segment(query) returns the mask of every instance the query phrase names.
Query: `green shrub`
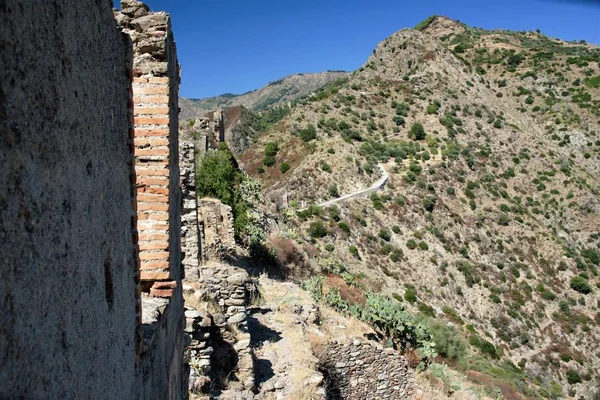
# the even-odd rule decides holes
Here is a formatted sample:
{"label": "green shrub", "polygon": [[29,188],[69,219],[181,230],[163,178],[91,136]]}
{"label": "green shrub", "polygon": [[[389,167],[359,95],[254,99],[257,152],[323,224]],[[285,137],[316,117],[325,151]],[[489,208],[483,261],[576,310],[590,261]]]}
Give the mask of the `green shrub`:
{"label": "green shrub", "polygon": [[338,227],[343,231],[349,235],[350,233],[350,228],[348,224],[342,221],[338,223]]}
{"label": "green shrub", "polygon": [[436,314],[434,309],[430,306],[423,302],[418,302],[417,307],[418,310],[423,314],[430,317],[435,317]]}
{"label": "green shrub", "polygon": [[333,252],[335,248],[332,244],[328,243],[327,245],[326,243],[325,250],[329,252]]}
{"label": "green shrub", "polygon": [[329,195],[333,197],[339,197],[339,195],[338,188],[336,184],[333,184],[329,186],[328,191]]}
{"label": "green shrub", "polygon": [[407,285],[404,296],[404,299],[408,302],[412,304],[414,304],[417,300],[417,292],[416,288],[412,285]]}
{"label": "green shrub", "polygon": [[360,257],[359,252],[357,247],[353,245],[352,245],[350,246],[349,247],[349,252],[356,258],[360,259]]}
{"label": "green shrub", "polygon": [[429,196],[423,199],[423,205],[425,210],[429,212],[432,212],[435,206],[437,199],[437,198]]}
{"label": "green shrub", "polygon": [[433,15],[426,18],[426,19],[422,21],[413,28],[414,29],[420,31],[421,31],[428,27],[431,22],[435,19],[436,15]]}
{"label": "green shrub", "polygon": [[320,168],[324,171],[328,173],[331,173],[332,170],[330,165],[325,162],[322,162],[320,166]]}
{"label": "green shrub", "polygon": [[265,145],[265,149],[264,150],[265,156],[274,156],[278,153],[279,147],[278,149],[278,144],[274,142],[270,142]]}
{"label": "green shrub", "polygon": [[333,205],[329,207],[328,210],[330,216],[335,222],[339,222],[341,217],[340,215],[340,211],[338,207],[334,205]]}
{"label": "green shrub", "polygon": [[421,140],[425,139],[426,135],[425,131],[423,127],[420,123],[414,123],[411,127],[409,134],[409,138],[410,137],[416,140]]}
{"label": "green shrub", "polygon": [[321,221],[315,221],[310,224],[309,230],[309,234],[314,238],[321,238],[327,235],[327,230]]}
{"label": "green shrub", "polygon": [[581,276],[575,276],[571,279],[570,283],[570,287],[574,290],[583,294],[589,294],[592,290],[591,286],[589,284],[588,280]]}
{"label": "green shrub", "polygon": [[274,165],[276,161],[274,156],[266,155],[263,160],[263,164],[268,167],[272,166]]}
{"label": "green shrub", "polygon": [[470,344],[479,349],[483,353],[495,359],[499,357],[497,350],[493,343],[486,340],[480,338],[475,335],[471,335],[469,339]]}
{"label": "green shrub", "polygon": [[381,229],[378,234],[379,237],[385,241],[389,242],[391,238],[391,233],[386,229]]}
{"label": "green shrub", "polygon": [[385,243],[381,248],[380,250],[380,254],[385,255],[387,255],[391,253],[393,249],[393,248],[389,243]]}
{"label": "green shrub", "polygon": [[503,214],[500,214],[498,221],[499,224],[505,226],[509,225],[510,219],[510,217],[505,213],[501,213]]}
{"label": "green shrub", "polygon": [[396,125],[398,126],[402,125],[402,127],[405,123],[405,119],[401,116],[399,115],[395,115],[393,119]]}
{"label": "green shrub", "polygon": [[390,255],[390,259],[391,261],[396,262],[402,258],[403,257],[403,253],[401,249],[394,249]]}
{"label": "green shrub", "polygon": [[282,162],[280,165],[280,171],[285,174],[290,168],[289,164],[285,163],[287,162]]}
{"label": "green shrub", "polygon": [[240,190],[240,185],[245,179],[243,174],[237,167],[236,161],[226,143],[221,143],[216,151],[209,151],[205,156],[197,167],[196,176],[197,193],[199,197],[213,197],[232,207],[232,212],[234,220],[234,228],[235,234],[238,238],[245,233],[249,223],[247,212],[247,206]]}
{"label": "green shrub", "polygon": [[579,374],[576,370],[572,369],[569,369],[567,372],[567,380],[569,384],[574,384],[582,382],[582,380]]}
{"label": "green shrub", "polygon": [[419,249],[425,251],[429,249],[429,248],[426,242],[422,241],[421,240],[418,244]]}
{"label": "green shrub", "polygon": [[466,354],[467,344],[455,327],[447,324],[442,321],[434,319],[430,319],[426,322],[433,340],[436,344],[436,349],[439,354],[449,360],[458,361],[462,360]]}
{"label": "green shrub", "polygon": [[417,244],[415,240],[414,239],[410,239],[406,242],[406,246],[410,249],[412,250],[416,248],[417,246]]}
{"label": "green shrub", "polygon": [[304,129],[300,130],[298,134],[304,142],[308,142],[314,139],[316,139],[317,135],[316,134],[316,129],[312,124],[308,124]]}
{"label": "green shrub", "polygon": [[600,265],[600,254],[597,250],[590,248],[581,251],[581,255],[585,258],[589,260],[591,262],[596,265]]}

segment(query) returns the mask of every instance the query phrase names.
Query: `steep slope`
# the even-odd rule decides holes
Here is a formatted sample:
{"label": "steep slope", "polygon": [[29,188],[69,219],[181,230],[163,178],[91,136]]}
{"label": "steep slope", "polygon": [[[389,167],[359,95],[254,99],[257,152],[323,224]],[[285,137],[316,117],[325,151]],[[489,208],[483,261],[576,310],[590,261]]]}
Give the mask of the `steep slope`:
{"label": "steep slope", "polygon": [[183,121],[197,117],[217,108],[224,109],[235,106],[241,106],[256,111],[262,111],[274,106],[285,105],[290,102],[301,97],[309,95],[313,92],[322,87],[332,80],[343,78],[349,75],[347,72],[339,71],[328,71],[319,73],[295,74],[270,83],[263,87],[241,95],[227,94],[209,98],[201,99],[180,99],[180,105],[181,109],[180,120]]}
{"label": "steep slope", "polygon": [[[591,398],[599,381],[600,302],[598,273],[600,212],[598,171],[600,164],[600,53],[597,46],[559,41],[534,32],[484,31],[437,16],[422,27],[422,31],[401,30],[381,43],[364,65],[344,83],[327,87],[301,103],[243,154],[240,164],[263,182],[267,210],[280,216],[280,229],[272,235],[293,238],[305,253],[313,269],[326,274],[345,274],[344,281],[394,296],[431,321],[446,321],[465,348],[457,353],[440,342],[437,351],[466,375],[501,391],[506,398],[556,398],[562,396]],[[367,198],[352,198],[327,209],[296,210],[367,187],[380,178],[378,164],[390,175],[385,189]],[[357,299],[344,298],[350,305]]]}

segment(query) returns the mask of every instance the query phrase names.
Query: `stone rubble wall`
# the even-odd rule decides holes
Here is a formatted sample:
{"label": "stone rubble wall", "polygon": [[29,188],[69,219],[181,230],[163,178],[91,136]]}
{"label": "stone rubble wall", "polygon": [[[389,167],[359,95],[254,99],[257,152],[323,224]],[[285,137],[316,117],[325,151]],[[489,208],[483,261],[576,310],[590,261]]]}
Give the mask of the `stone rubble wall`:
{"label": "stone rubble wall", "polygon": [[412,377],[408,370],[408,365],[405,359],[399,353],[392,349],[384,349],[376,343],[355,340],[351,343],[342,344],[335,342],[329,344],[321,363],[322,370],[326,372],[328,397],[347,399],[405,399],[412,398],[413,388]]}
{"label": "stone rubble wall", "polygon": [[180,183],[182,194],[182,217],[181,229],[182,259],[184,274],[184,279],[188,281],[197,281],[200,277],[201,272],[200,267],[200,261],[202,252],[200,246],[201,245],[199,233],[198,218],[198,205],[196,191],[195,158],[194,142],[186,141],[181,141],[179,146],[180,174]]}
{"label": "stone rubble wall", "polygon": [[193,141],[195,141],[197,154],[199,159],[202,159],[205,155],[209,148],[209,133],[210,127],[208,118],[199,118],[195,120],[192,130],[196,132],[197,138]]}
{"label": "stone rubble wall", "polygon": [[244,270],[227,264],[210,263],[203,266],[202,284],[199,290],[190,285],[185,286],[188,295],[205,300],[212,311],[197,310],[186,305],[186,333],[188,337],[188,345],[186,351],[186,358],[190,368],[189,388],[192,393],[207,393],[217,365],[223,366],[223,359],[236,358],[229,379],[241,382],[241,391],[251,391],[255,388],[253,354],[250,342],[247,319],[247,308],[254,294],[255,284]]}
{"label": "stone rubble wall", "polygon": [[208,259],[222,259],[229,254],[234,254],[235,250],[234,224],[231,207],[222,203],[218,200],[214,199],[203,198],[198,200],[198,209],[200,221],[200,228],[203,233],[204,241],[202,245],[204,256]]}

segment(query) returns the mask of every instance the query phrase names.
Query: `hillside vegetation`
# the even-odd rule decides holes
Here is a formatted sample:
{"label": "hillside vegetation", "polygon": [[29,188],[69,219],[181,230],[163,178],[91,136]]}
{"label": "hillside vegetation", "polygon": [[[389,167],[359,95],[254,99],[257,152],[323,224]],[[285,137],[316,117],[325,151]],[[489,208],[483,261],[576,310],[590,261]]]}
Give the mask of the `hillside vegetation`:
{"label": "hillside vegetation", "polygon": [[[409,350],[411,340],[424,349],[422,338],[435,342],[436,359],[422,357],[437,364],[446,363],[488,389],[488,394],[512,398],[594,398],[600,379],[600,278],[597,271],[600,266],[600,49],[593,45],[560,41],[538,32],[487,31],[435,16],[414,28],[401,30],[379,44],[362,67],[346,79],[327,86],[299,102],[280,119],[271,122],[239,159],[242,169],[262,182],[265,201],[262,211],[275,216],[279,224],[264,241],[281,263],[297,269],[298,275],[312,275],[306,286],[318,298],[344,313],[369,321],[385,336]],[[371,186],[381,175],[380,166],[390,176],[384,188],[366,198],[350,198],[323,209],[317,204]],[[374,309],[383,306],[418,330],[412,338],[394,335],[395,317],[382,323]]]}

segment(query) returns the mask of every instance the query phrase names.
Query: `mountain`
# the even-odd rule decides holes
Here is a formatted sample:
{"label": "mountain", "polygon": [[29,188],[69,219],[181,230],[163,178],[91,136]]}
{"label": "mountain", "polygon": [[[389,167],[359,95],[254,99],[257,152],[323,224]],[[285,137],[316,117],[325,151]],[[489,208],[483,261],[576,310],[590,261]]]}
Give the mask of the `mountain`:
{"label": "mountain", "polygon": [[241,106],[254,111],[263,111],[273,106],[284,105],[300,97],[309,95],[313,92],[322,87],[332,80],[343,78],[349,75],[347,72],[339,71],[327,71],[319,73],[303,73],[291,75],[268,84],[261,88],[241,95],[237,95],[229,93],[214,97],[199,99],[180,99],[180,120],[184,121],[198,116],[202,116],[205,112],[219,108],[224,109],[235,106]]}
{"label": "mountain", "polygon": [[[319,298],[347,315],[364,306],[371,292],[400,301],[431,333],[439,355],[434,362],[447,364],[471,380],[506,398],[593,398],[600,382],[600,277],[600,123],[600,48],[584,42],[566,42],[537,32],[487,31],[438,16],[429,18],[414,29],[403,29],[381,42],[361,68],[342,81],[331,84],[298,103],[239,157],[240,166],[263,184],[264,212],[277,218],[278,226],[265,242],[273,254],[302,254],[307,261],[302,272],[319,281]],[[451,392],[452,383],[440,378]]]}

